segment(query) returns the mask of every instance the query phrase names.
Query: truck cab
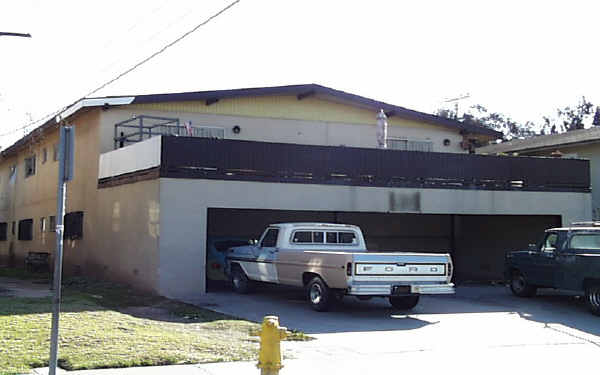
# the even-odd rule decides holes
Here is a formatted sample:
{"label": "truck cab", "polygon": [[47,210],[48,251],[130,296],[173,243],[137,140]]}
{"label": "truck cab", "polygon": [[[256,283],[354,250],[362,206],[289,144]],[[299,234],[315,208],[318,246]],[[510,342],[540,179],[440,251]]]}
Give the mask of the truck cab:
{"label": "truck cab", "polygon": [[588,306],[593,314],[600,315],[600,223],[586,222],[584,223],[574,223],[571,227],[553,228],[546,230],[538,244],[530,245],[527,250],[514,251],[507,253],[505,264],[505,277],[513,293],[520,297],[533,297],[539,288],[551,288],[579,292],[585,295]]}

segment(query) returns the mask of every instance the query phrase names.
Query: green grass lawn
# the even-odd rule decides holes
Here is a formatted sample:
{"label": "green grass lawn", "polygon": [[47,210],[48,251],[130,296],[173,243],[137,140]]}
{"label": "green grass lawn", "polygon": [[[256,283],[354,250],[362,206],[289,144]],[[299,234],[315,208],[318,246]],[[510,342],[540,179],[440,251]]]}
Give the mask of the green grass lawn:
{"label": "green grass lawn", "polygon": [[[245,360],[256,359],[258,344],[257,338],[250,336],[250,332],[259,328],[258,324],[238,319],[163,298],[137,294],[125,288],[105,283],[90,283],[81,279],[74,279],[64,287],[60,321],[59,366],[68,370],[100,368]],[[48,365],[52,305],[50,298],[23,298],[0,296],[0,374],[22,373],[32,368]],[[295,334],[296,339],[306,337],[301,334]]]}

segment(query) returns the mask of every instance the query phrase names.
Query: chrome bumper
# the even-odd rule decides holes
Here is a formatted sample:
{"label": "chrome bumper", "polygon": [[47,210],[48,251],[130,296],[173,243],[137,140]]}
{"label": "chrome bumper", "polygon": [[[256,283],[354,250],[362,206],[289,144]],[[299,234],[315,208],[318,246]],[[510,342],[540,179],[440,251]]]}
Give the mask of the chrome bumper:
{"label": "chrome bumper", "polygon": [[[347,292],[348,295],[360,295],[383,296],[388,296],[392,295],[392,287],[399,284],[368,284],[354,283],[348,287]],[[454,294],[455,292],[454,284],[449,283],[447,284],[422,284],[410,285],[410,294]]]}

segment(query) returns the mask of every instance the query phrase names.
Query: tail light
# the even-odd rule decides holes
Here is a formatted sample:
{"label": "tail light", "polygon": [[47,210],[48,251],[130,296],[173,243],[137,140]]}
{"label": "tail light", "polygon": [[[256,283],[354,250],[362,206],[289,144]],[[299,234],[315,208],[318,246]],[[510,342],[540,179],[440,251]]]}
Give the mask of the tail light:
{"label": "tail light", "polygon": [[217,270],[221,268],[221,265],[218,263],[212,263],[211,267],[213,268],[211,269],[215,269]]}
{"label": "tail light", "polygon": [[352,276],[352,263],[350,262],[348,262],[346,266],[346,272],[347,276]]}
{"label": "tail light", "polygon": [[447,268],[447,275],[451,278],[453,274],[453,265],[451,261],[449,263],[448,261]]}

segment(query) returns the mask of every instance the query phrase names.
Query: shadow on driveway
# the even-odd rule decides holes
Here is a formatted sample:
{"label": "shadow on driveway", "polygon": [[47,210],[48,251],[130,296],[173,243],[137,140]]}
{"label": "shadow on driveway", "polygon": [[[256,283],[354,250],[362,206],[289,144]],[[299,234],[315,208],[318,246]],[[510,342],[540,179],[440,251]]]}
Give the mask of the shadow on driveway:
{"label": "shadow on driveway", "polygon": [[268,285],[261,285],[255,292],[245,295],[238,295],[223,287],[217,289],[203,297],[186,301],[227,314],[259,322],[266,315],[278,315],[282,325],[311,334],[351,332],[407,330],[419,329],[439,322],[449,315],[493,313],[514,313],[525,319],[549,325],[558,324],[588,333],[598,337],[596,341],[600,342],[600,319],[588,312],[582,299],[569,295],[560,294],[552,291],[541,291],[538,297],[528,299],[515,297],[503,286],[458,286],[456,296],[422,296],[419,304],[414,310],[402,311],[392,308],[386,299],[377,298],[367,301],[360,301],[353,297],[346,296],[343,301],[333,305],[329,312],[316,312],[310,308],[302,290]]}

